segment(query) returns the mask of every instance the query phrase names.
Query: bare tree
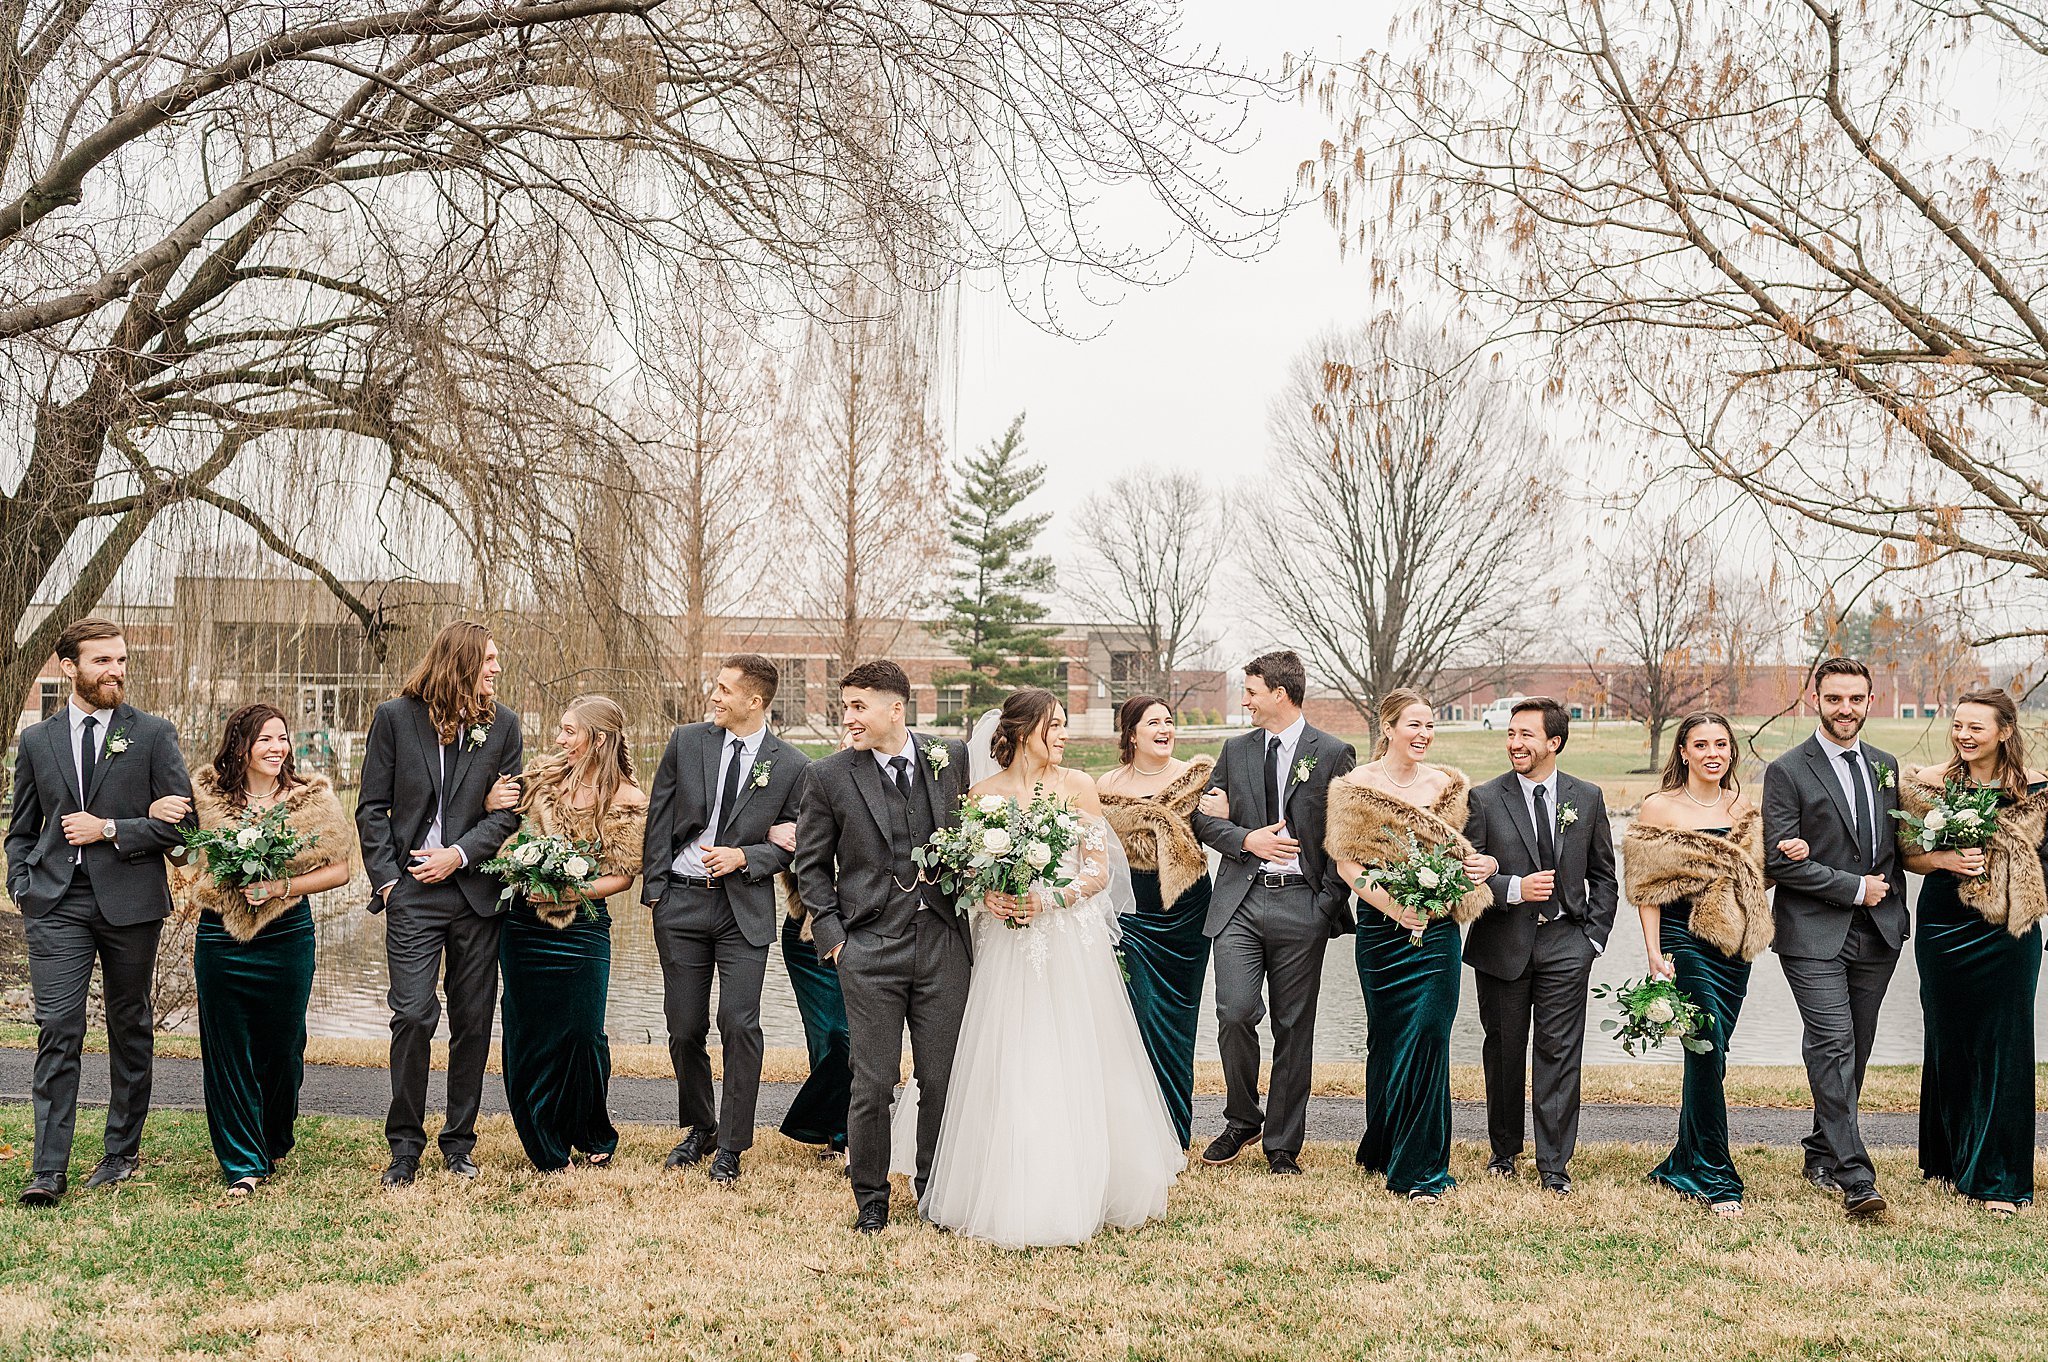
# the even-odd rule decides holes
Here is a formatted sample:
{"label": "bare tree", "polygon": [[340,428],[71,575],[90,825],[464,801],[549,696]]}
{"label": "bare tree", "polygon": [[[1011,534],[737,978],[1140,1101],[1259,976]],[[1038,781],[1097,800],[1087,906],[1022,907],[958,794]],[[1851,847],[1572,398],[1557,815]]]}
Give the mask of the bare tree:
{"label": "bare tree", "polygon": [[1081,553],[1064,580],[1077,603],[1101,622],[1112,625],[1135,647],[1140,670],[1127,681],[1129,691],[1158,694],[1178,706],[1185,697],[1178,687],[1177,672],[1212,646],[1216,638],[1204,628],[1212,589],[1229,543],[1224,499],[1193,473],[1153,466],[1117,478],[1085,500],[1077,517]]}
{"label": "bare tree", "polygon": [[1465,362],[1462,349],[1446,337],[1384,315],[1357,330],[1324,335],[1298,357],[1269,417],[1272,451],[1257,496],[1247,499],[1254,552],[1250,568],[1281,623],[1298,639],[1317,670],[1365,718],[1388,689],[1406,684],[1428,689],[1446,669],[1520,650],[1544,601],[1541,584],[1558,501],[1556,471],[1544,440],[1512,387]]}
{"label": "bare tree", "polygon": [[800,376],[790,489],[799,516],[809,530],[810,568],[802,589],[808,612],[823,631],[841,672],[849,670],[864,656],[888,651],[911,608],[928,598],[946,563],[946,528],[944,447],[930,427],[930,366],[916,344],[871,294],[860,294],[872,308],[849,307],[853,321],[815,326]]}
{"label": "bare tree", "polygon": [[[1597,0],[1435,0],[1414,16],[1411,45],[1308,81],[1335,110],[1340,130],[1310,167],[1347,245],[1373,252],[1381,279],[1434,277],[1543,345],[1560,383],[1691,448],[1701,469],[1752,496],[1785,527],[1807,526],[1798,555],[1876,550],[1881,572],[1943,566],[1971,581],[2047,578],[2048,249],[2039,230],[2048,175],[2035,130],[2048,110],[2048,13],[2006,0],[1908,0],[1860,7],[1823,0],[1694,9]],[[2037,588],[2010,635],[2048,632]]]}
{"label": "bare tree", "polygon": [[[1173,7],[1147,0],[1021,0],[995,11],[910,0],[720,4],[702,0],[541,0],[367,9],[328,0],[286,7],[229,0],[201,9],[164,0],[22,0],[0,22],[0,363],[8,366],[15,454],[0,501],[0,623],[11,635],[0,690],[21,694],[64,619],[93,605],[160,516],[187,513],[322,581],[380,644],[393,621],[331,568],[326,554],[424,506],[471,538],[478,577],[495,582],[582,470],[594,442],[629,446],[604,391],[643,278],[688,259],[728,280],[756,311],[791,310],[850,269],[915,292],[983,267],[1038,288],[1046,270],[1147,282],[1175,239],[1257,249],[1270,223],[1219,193],[1214,154],[1232,144],[1259,83],[1175,52]],[[358,522],[294,538],[279,532],[305,453],[375,468]],[[1159,210],[1130,241],[1095,224],[1088,186],[1130,182]]]}
{"label": "bare tree", "polygon": [[1694,533],[1676,517],[1668,517],[1625,539],[1606,559],[1596,589],[1602,638],[1586,662],[1608,704],[1623,716],[1646,725],[1649,769],[1656,769],[1666,726],[1695,709],[1733,707],[1764,640],[1758,593],[1722,570],[1711,536]]}

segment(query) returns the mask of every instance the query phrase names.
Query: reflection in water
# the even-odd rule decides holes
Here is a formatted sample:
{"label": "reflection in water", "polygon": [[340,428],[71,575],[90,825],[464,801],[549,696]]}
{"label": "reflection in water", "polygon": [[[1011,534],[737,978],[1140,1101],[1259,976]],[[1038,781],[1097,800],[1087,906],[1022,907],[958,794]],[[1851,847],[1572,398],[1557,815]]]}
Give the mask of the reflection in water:
{"label": "reflection in water", "polygon": [[[311,1000],[310,1031],[317,1036],[388,1036],[383,918],[362,911],[363,890],[353,887],[324,896],[315,907],[319,922],[318,963]],[[665,1044],[661,974],[646,910],[622,894],[615,902],[608,1030],[614,1042]],[[1800,1019],[1775,955],[1768,953],[1757,964],[1731,1050],[1732,1063],[1800,1064]],[[1364,1012],[1349,937],[1329,944],[1314,1049],[1322,1061],[1362,1060],[1364,1052]],[[1891,985],[1872,1059],[1876,1064],[1919,1063],[1923,1044],[1917,978],[1910,943]],[[770,948],[761,1014],[767,1046],[803,1049],[805,1037],[777,945]],[[1640,920],[1624,904],[1608,951],[1595,963],[1594,983],[1613,983],[1646,973]],[[1467,970],[1453,1040],[1454,1062],[1478,1063],[1482,1037],[1471,973]],[[1605,1003],[1589,1002],[1587,1062],[1625,1062],[1629,1057],[1597,1028]],[[1217,1058],[1213,998],[1205,994],[1198,1036],[1198,1056]],[[2037,1000],[2037,1048],[2048,1055],[2048,989]],[[1650,1057],[1676,1063],[1681,1053],[1654,1051]]]}

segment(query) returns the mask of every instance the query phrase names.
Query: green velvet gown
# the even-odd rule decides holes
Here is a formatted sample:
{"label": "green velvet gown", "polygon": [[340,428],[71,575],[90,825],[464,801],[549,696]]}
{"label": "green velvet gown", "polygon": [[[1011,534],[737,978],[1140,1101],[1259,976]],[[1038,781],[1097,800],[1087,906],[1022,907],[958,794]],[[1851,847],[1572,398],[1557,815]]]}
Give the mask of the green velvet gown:
{"label": "green velvet gown", "polygon": [[[1715,1047],[1707,1053],[1683,1052],[1684,1069],[1677,1142],[1666,1158],[1648,1177],[1689,1197],[1711,1204],[1742,1201],[1744,1185],[1730,1154],[1724,1085],[1728,1047],[1746,995],[1752,965],[1725,955],[1689,932],[1690,903],[1682,900],[1663,909],[1660,924],[1660,951],[1674,966],[1677,984],[1702,1010],[1708,1022],[1706,1036]],[[1729,829],[1700,829],[1710,835],[1727,836]]]}
{"label": "green velvet gown", "polygon": [[810,1074],[793,1099],[780,1128],[783,1135],[799,1142],[844,1151],[851,1084],[849,1027],[837,971],[819,961],[814,942],[802,939],[802,918],[786,917],[780,938],[783,958],[805,1032]]}
{"label": "green velvet gown", "polygon": [[1358,901],[1355,953],[1367,1012],[1366,1127],[1355,1158],[1366,1170],[1384,1173],[1388,1190],[1398,1193],[1441,1193],[1455,1185],[1448,1167],[1451,1140],[1450,1037],[1459,1002],[1461,977],[1460,928],[1447,919],[1429,925],[1418,947],[1407,930],[1370,905]]}
{"label": "green velvet gown", "polygon": [[601,906],[594,917],[579,916],[563,929],[547,925],[521,897],[507,913],[500,941],[503,986],[501,996],[503,1080],[516,1130],[530,1161],[545,1172],[567,1167],[575,1150],[590,1155],[610,1155],[617,1149],[618,1135],[609,1118],[606,1097],[611,1068],[605,1014],[611,954],[610,917]]}
{"label": "green velvet gown", "polygon": [[2034,1003],[2042,956],[2042,935],[2038,923],[2016,938],[1961,900],[1955,875],[1937,870],[1924,878],[1914,943],[1924,1021],[1924,1049],[1920,1117],[1920,1166],[1926,1177],[1950,1182],[1961,1194],[1978,1200],[2029,1203],[2033,1196],[2035,1097]]}
{"label": "green velvet gown", "polygon": [[315,964],[315,929],[309,901],[303,897],[247,942],[236,941],[214,911],[201,912],[195,928],[194,970],[200,1031],[203,1091],[210,1139],[227,1181],[268,1177],[293,1146],[307,1034],[306,1018]]}
{"label": "green velvet gown", "polygon": [[1185,890],[1173,905],[1163,905],[1158,871],[1133,869],[1129,873],[1138,911],[1120,918],[1123,933],[1120,947],[1127,988],[1140,1033],[1169,1115],[1184,1148],[1191,1141],[1193,1070],[1197,1023],[1212,944],[1203,929],[1211,899],[1211,881],[1206,874]]}

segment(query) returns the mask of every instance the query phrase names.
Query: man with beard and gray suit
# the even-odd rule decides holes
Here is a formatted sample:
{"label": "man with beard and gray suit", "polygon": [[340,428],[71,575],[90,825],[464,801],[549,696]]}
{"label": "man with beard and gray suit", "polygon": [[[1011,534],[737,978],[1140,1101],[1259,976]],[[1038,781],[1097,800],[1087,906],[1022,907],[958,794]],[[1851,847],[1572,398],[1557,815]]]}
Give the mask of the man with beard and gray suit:
{"label": "man with beard and gray suit", "polygon": [[[1353,927],[1349,888],[1340,882],[1323,847],[1329,783],[1355,767],[1355,749],[1307,724],[1302,712],[1307,674],[1297,653],[1282,650],[1257,657],[1245,666],[1244,702],[1258,728],[1225,742],[1211,783],[1191,823],[1198,838],[1222,856],[1205,931],[1212,940],[1220,1051],[1226,1082],[1225,1128],[1202,1153],[1204,1163],[1227,1164],[1260,1133],[1271,1173],[1298,1174],[1312,1074],[1313,1034],[1327,941]],[[1256,1029],[1268,1010],[1262,991],[1269,995],[1274,1049],[1267,1110],[1259,1102],[1260,1048]]]}
{"label": "man with beard and gray suit", "polygon": [[[1851,1217],[1876,1216],[1887,1208],[1859,1129],[1858,1105],[1881,1006],[1910,927],[1892,814],[1897,808],[1898,759],[1859,741],[1873,699],[1870,672],[1858,660],[1836,657],[1820,663],[1813,674],[1812,693],[1821,722],[1813,736],[1770,764],[1764,776],[1763,809],[1766,874],[1775,880],[1774,944],[1804,1024],[1803,1052],[1815,1109],[1815,1126],[1804,1142],[1805,1177],[1826,1192],[1839,1192]],[[1790,839],[1803,839],[1809,847],[1808,859],[1793,862],[1780,848]]]}
{"label": "man with beard and gray suit", "polygon": [[124,703],[126,648],[119,627],[102,619],[81,619],[61,631],[54,649],[73,692],[64,710],[23,732],[18,749],[12,817],[6,839],[9,893],[23,916],[38,1041],[32,1086],[34,1141],[30,1179],[19,1197],[24,1206],[54,1206],[66,1192],[93,965],[101,965],[111,1087],[103,1156],[86,1184],[90,1188],[120,1183],[138,1171],[140,1138],[150,1102],[153,1037],[151,990],[162,922],[172,908],[164,856],[182,843],[177,825],[191,813],[191,786],[172,724]]}
{"label": "man with beard and gray suit", "polygon": [[1497,858],[1499,871],[1487,881],[1495,904],[1470,925],[1463,960],[1474,969],[1483,1034],[1491,1174],[1512,1179],[1523,1146],[1525,1077],[1533,1030],[1534,1123],[1537,1171],[1544,1188],[1563,1196],[1573,1191],[1568,1170],[1578,1131],[1588,986],[1592,965],[1612,930],[1619,897],[1614,844],[1601,788],[1558,770],[1557,760],[1569,740],[1570,715],[1555,699],[1534,696],[1513,706],[1505,741],[1512,769],[1472,791],[1465,834],[1479,853]]}
{"label": "man with beard and gray suit", "polygon": [[810,764],[799,812],[795,868],[801,899],[812,915],[818,957],[838,969],[847,1013],[853,1081],[847,1121],[848,1170],[858,1209],[855,1230],[879,1234],[889,1223],[890,1102],[899,1076],[904,1029],[908,1024],[918,1096],[916,1191],[921,1198],[930,1173],[968,991],[971,966],[971,931],[950,898],[922,879],[911,855],[939,828],[956,826],[969,763],[965,743],[913,733],[905,724],[910,685],[900,666],[884,660],[860,664],[841,679],[843,718],[851,746]]}
{"label": "man with beard and gray suit", "polygon": [[[779,924],[774,882],[792,861],[784,837],[792,833],[808,758],[767,731],[767,714],[779,684],[779,671],[768,658],[741,653],[722,663],[709,698],[711,720],[675,728],[652,785],[645,842],[644,891],[662,969],[670,1054],[679,1089],[679,1121],[686,1134],[666,1159],[668,1169],[693,1167],[715,1148],[709,1176],[718,1183],[738,1180],[741,1154],[752,1145],[763,1055],[760,1003],[768,953]],[[724,1065],[722,1112],[714,1089],[707,1048],[714,970],[718,981],[718,1026]]]}

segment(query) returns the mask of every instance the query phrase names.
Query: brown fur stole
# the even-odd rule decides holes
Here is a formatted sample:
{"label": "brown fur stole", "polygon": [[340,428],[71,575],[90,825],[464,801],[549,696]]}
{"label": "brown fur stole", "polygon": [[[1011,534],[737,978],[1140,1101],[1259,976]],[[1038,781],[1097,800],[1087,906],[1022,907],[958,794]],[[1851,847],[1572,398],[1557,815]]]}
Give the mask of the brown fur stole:
{"label": "brown fur stole", "polygon": [[[1451,844],[1460,858],[1474,855],[1474,849],[1461,832],[1467,819],[1470,782],[1462,771],[1442,768],[1451,778],[1446,788],[1426,810],[1346,776],[1332,781],[1329,787],[1325,848],[1333,858],[1354,861],[1367,866],[1393,864],[1409,856],[1408,836],[1424,847]],[[1483,882],[1463,897],[1450,914],[1460,924],[1472,922],[1493,904],[1491,892]]]}
{"label": "brown fur stole", "polygon": [[1665,909],[1682,900],[1690,900],[1689,932],[1731,959],[1754,961],[1771,943],[1774,925],[1763,872],[1762,814],[1751,808],[1725,836],[1691,829],[1633,823],[1625,836],[1623,849],[1626,892],[1631,903]]}
{"label": "brown fur stole", "polygon": [[1131,870],[1158,872],[1162,907],[1170,907],[1192,886],[1208,873],[1207,853],[1193,834],[1190,817],[1208,786],[1215,764],[1214,758],[1204,755],[1192,759],[1186,770],[1156,794],[1143,798],[1102,791],[1100,798],[1106,820],[1121,842]]}
{"label": "brown fur stole", "polygon": [[[289,874],[303,875],[342,859],[354,865],[357,838],[328,778],[319,774],[304,775],[284,800],[287,820],[296,833],[318,839],[298,854],[289,864]],[[192,900],[202,909],[218,913],[226,930],[238,941],[248,942],[295,904],[297,897],[272,899],[259,908],[250,904],[240,890],[225,890],[201,870],[191,888]],[[237,825],[247,817],[247,811],[231,807],[219,786],[217,776],[209,764],[195,772],[192,777],[194,812],[200,827],[212,829]]]}
{"label": "brown fur stole", "polygon": [[[2048,789],[2001,806],[1987,852],[1985,873],[1975,878],[1957,876],[1960,899],[1993,925],[2002,926],[2015,938],[2048,915],[2048,887],[2045,883],[2038,850],[2048,823]],[[1943,768],[1935,767],[1904,773],[1898,791],[1901,807],[1923,818],[1943,789]],[[1917,844],[1907,841],[1901,827],[1901,854],[1917,849]]]}
{"label": "brown fur stole", "polygon": [[[526,827],[542,835],[559,836],[599,845],[597,878],[615,875],[636,879],[641,872],[648,805],[636,787],[622,786],[601,823],[589,809],[576,808],[564,800],[561,786],[550,784],[538,786],[524,819]],[[558,930],[571,925],[581,915],[581,903],[552,903],[542,900],[528,900],[539,919]]]}

